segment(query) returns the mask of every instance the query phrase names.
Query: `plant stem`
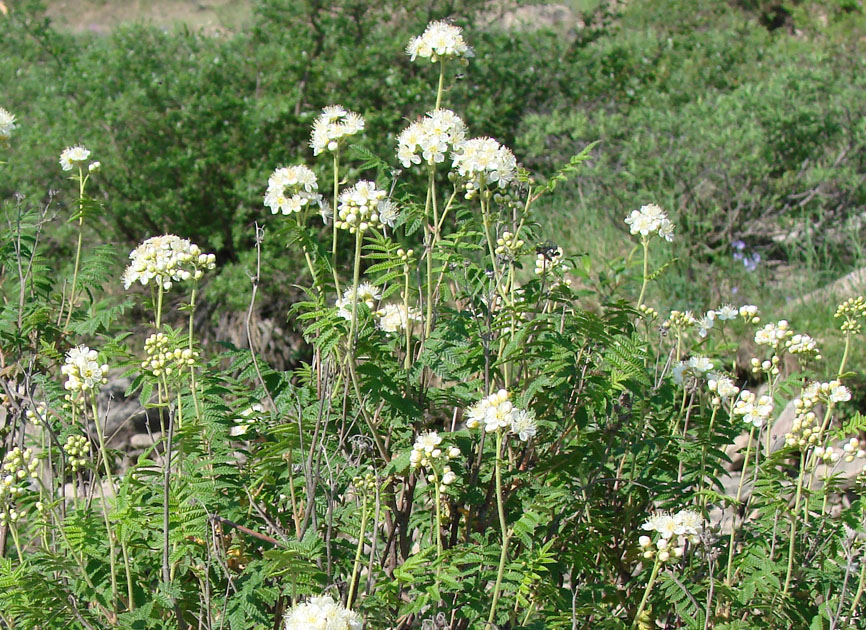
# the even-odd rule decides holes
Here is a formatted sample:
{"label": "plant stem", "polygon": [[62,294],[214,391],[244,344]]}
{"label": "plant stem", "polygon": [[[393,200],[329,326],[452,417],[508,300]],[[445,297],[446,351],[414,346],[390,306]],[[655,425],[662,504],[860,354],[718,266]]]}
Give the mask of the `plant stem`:
{"label": "plant stem", "polygon": [[72,283],[70,290],[69,305],[67,316],[64,326],[64,332],[66,331],[71,319],[72,312],[74,307],[75,294],[80,263],[82,245],[83,229],[84,210],[83,206],[84,194],[87,178],[84,177],[82,169],[79,166],[79,215],[77,244]]}
{"label": "plant stem", "polygon": [[336,221],[338,209],[339,181],[339,146],[333,153],[333,168],[334,172],[333,187],[332,226],[333,230],[332,239],[332,270],[336,293],[339,298],[341,292],[337,267],[337,257],[338,229],[336,225]]}
{"label": "plant stem", "polygon": [[783,596],[787,595],[792,574],[794,550],[799,508],[802,494],[804,469],[805,469],[806,452],[802,451],[800,459],[800,465],[797,483],[794,508],[792,516],[789,538],[788,560],[787,565],[786,576],[783,588]]}
{"label": "plant stem", "polygon": [[366,530],[366,526],[368,518],[368,496],[365,490],[362,506],[362,514],[359,538],[355,556],[353,566],[346,606],[351,609],[356,589],[356,579],[359,568]]}
{"label": "plant stem", "polygon": [[349,348],[348,361],[354,361],[355,357],[355,339],[357,331],[357,300],[360,275],[360,269],[362,242],[362,233],[359,228],[356,232],[356,240],[353,271],[352,300],[352,315],[350,323]]}
{"label": "plant stem", "polygon": [[656,557],[647,586],[645,590],[632,624],[632,628],[637,628],[639,623],[640,618],[645,609],[650,594],[657,578],[661,563],[660,562],[658,553],[656,553]]}
{"label": "plant stem", "polygon": [[736,514],[741,498],[743,485],[745,480],[751,451],[755,428],[752,424],[748,440],[746,452],[735,501],[732,517],[731,529],[728,547],[728,554],[725,583],[726,587],[730,587],[732,576],[732,565],[734,554],[734,539],[736,531]]}
{"label": "plant stem", "polygon": [[507,556],[509,537],[504,510],[504,505],[502,492],[501,469],[501,454],[503,439],[503,430],[497,431],[496,445],[495,476],[497,507],[502,537],[502,546],[492,601],[487,623],[489,627],[493,623],[500,592]]}
{"label": "plant stem", "polygon": [[438,86],[436,100],[435,109],[439,109],[441,107],[441,103],[444,90],[445,64],[445,59],[444,57],[440,59],[440,73],[438,82]]}
{"label": "plant stem", "polygon": [[[192,355],[194,346],[194,317],[196,301],[197,281],[194,284],[191,292],[188,337],[188,349]],[[200,417],[199,404],[197,394],[197,385],[196,380],[195,365],[190,365],[190,375],[191,377],[190,388],[192,395],[196,417],[198,420]]]}
{"label": "plant stem", "polygon": [[642,285],[637,304],[638,310],[642,306],[645,293],[649,279],[648,268],[648,251],[649,237],[642,237],[643,255],[643,275]]}

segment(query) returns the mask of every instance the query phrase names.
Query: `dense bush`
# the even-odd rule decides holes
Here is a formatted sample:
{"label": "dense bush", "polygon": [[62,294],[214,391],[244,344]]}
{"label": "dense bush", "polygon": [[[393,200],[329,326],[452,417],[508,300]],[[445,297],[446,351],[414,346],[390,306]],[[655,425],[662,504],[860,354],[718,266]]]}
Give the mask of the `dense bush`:
{"label": "dense bush", "polygon": [[[860,560],[864,545],[862,417],[847,410],[850,352],[862,331],[866,301],[852,298],[836,310],[845,352],[838,363],[824,361],[817,341],[783,321],[763,323],[756,305],[721,305],[703,313],[673,311],[660,319],[646,290],[665,269],[650,263],[683,237],[663,209],[652,203],[622,214],[642,269],[636,303],[617,290],[599,294],[582,287],[595,261],[565,255],[539,226],[538,203],[584,172],[592,144],[541,184],[517,163],[511,151],[492,138],[473,138],[449,107],[452,72],[467,57],[454,26],[440,26],[451,45],[431,64],[431,46],[410,49],[429,98],[416,104],[425,117],[395,126],[386,145],[363,141],[367,122],[340,107],[327,106],[312,122],[312,147],[274,161],[282,165],[261,181],[271,238],[297,255],[309,278],[292,310],[312,354],[293,371],[276,370],[261,359],[246,318],[247,347],[211,354],[202,349],[196,324],[201,284],[220,262],[185,237],[154,235],[135,247],[124,273],[111,247],[83,248],[83,233],[99,225],[109,166],[100,152],[72,146],[62,152],[59,166],[69,175],[71,273],[58,273],[45,262],[43,240],[54,210],[18,196],[4,201],[5,233],[0,255],[0,348],[3,421],[0,502],[0,623],[5,628],[224,628],[239,629],[476,628],[862,628],[866,567]],[[132,463],[108,446],[106,378],[119,372],[161,433]],[[0,109],[3,169],[27,170],[15,148],[22,130]],[[123,329],[122,310],[133,303],[149,335],[145,341]],[[250,312],[259,296],[263,251],[256,231]],[[124,305],[100,296],[122,286],[130,296]],[[728,465],[742,454],[740,474],[732,477]],[[395,180],[394,147],[405,173]]]}

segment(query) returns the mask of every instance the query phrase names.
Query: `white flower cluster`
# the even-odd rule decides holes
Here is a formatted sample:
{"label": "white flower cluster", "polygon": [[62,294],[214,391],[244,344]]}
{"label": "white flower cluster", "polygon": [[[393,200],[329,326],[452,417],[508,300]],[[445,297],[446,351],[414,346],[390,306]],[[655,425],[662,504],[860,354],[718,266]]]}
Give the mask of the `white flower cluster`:
{"label": "white flower cluster", "polygon": [[257,415],[264,412],[264,406],[258,403],[254,404],[240,412],[238,417],[234,419],[235,425],[230,430],[231,437],[238,437],[246,434],[251,425],[255,422]]}
{"label": "white flower cluster", "polygon": [[420,164],[423,160],[426,164],[431,165],[444,162],[446,152],[452,150],[465,140],[466,132],[466,124],[453,111],[445,109],[438,109],[427,113],[425,117],[410,124],[398,137],[397,142],[398,146],[397,157],[405,168],[409,168],[414,164]]}
{"label": "white flower cluster", "polygon": [[694,316],[692,311],[686,311],[672,310],[667,320],[661,324],[664,329],[672,329],[681,331],[685,331],[698,325],[698,321]]}
{"label": "white flower cluster", "polygon": [[530,411],[516,408],[511,401],[509,392],[503,388],[475,404],[467,410],[466,426],[471,429],[478,428],[483,422],[486,432],[494,432],[500,430],[509,430],[515,434],[523,441],[527,441],[536,435],[537,426],[534,414]]}
{"label": "white flower cluster", "polygon": [[413,307],[409,307],[408,312],[403,304],[384,304],[382,308],[375,312],[377,319],[377,326],[383,331],[387,333],[393,333],[404,330],[408,327],[411,329],[414,325],[422,319],[419,309]]}
{"label": "white flower cluster", "polygon": [[755,344],[768,346],[775,350],[784,342],[793,335],[786,320],[781,320],[776,323],[768,323],[762,328],[755,332]]}
{"label": "white flower cluster", "polygon": [[717,407],[738,395],[740,389],[736,385],[734,381],[730,376],[723,374],[711,374],[708,379],[708,389],[715,395],[711,403]]}
{"label": "white flower cluster", "polygon": [[59,162],[63,171],[71,171],[74,167],[82,165],[90,157],[91,151],[82,146],[77,145],[75,146],[66,148],[62,152],[59,159]]}
{"label": "white flower cluster", "polygon": [[675,226],[670,220],[665,212],[656,204],[643,205],[639,210],[632,211],[630,215],[625,219],[625,223],[630,226],[630,233],[634,235],[640,234],[643,237],[647,237],[653,234],[657,234],[670,243],[673,239],[673,235]]}
{"label": "white flower cluster", "polygon": [[338,149],[342,141],[364,129],[365,123],[363,117],[356,113],[347,110],[339,105],[331,105],[324,108],[315,121],[312,130],[310,145],[313,150],[315,156],[326,150],[333,152]]}
{"label": "white flower cluster", "polygon": [[816,340],[807,334],[796,334],[785,341],[785,347],[789,353],[819,360],[822,358]]}
{"label": "white flower cluster", "polygon": [[179,372],[194,365],[199,356],[198,352],[189,348],[171,347],[172,343],[169,337],[163,333],[156,333],[149,336],[145,341],[145,350],[147,357],[141,364],[142,369],[149,371],[155,376],[165,375],[170,377],[175,371]]}
{"label": "white flower cluster", "polygon": [[[377,301],[381,299],[382,295],[376,287],[368,282],[362,282],[358,284],[357,293],[357,299],[359,303],[363,303],[371,310],[373,310]],[[344,290],[342,298],[338,298],[335,303],[338,310],[338,315],[347,320],[351,321],[352,317],[352,307],[353,287],[349,286]]]}
{"label": "white flower cluster", "polygon": [[287,215],[300,212],[310,203],[321,205],[322,197],[317,193],[318,187],[317,179],[312,170],[303,165],[278,168],[269,177],[267,190],[264,199],[264,205],[270,208],[273,214],[281,213]]}
{"label": "white flower cluster", "polygon": [[859,296],[855,298],[850,298],[844,302],[838,305],[834,317],[846,319],[841,326],[841,331],[859,335],[862,329],[862,324],[859,320],[866,316],[866,298]]}
{"label": "white flower cluster", "polygon": [[699,513],[688,509],[683,509],[675,514],[665,513],[653,514],[642,526],[643,531],[656,532],[659,537],[654,543],[650,536],[644,535],[639,538],[639,543],[645,559],[653,559],[658,553],[658,560],[663,563],[682,558],[685,552],[685,547],[687,543],[697,544],[700,540],[700,536],[703,529],[703,522]]}
{"label": "white flower cluster", "polygon": [[520,249],[525,245],[524,241],[509,231],[504,231],[502,236],[498,238],[496,243],[495,254],[501,256],[516,257]]}
{"label": "white flower cluster", "polygon": [[7,453],[0,468],[0,516],[0,528],[8,523],[14,523],[19,519],[20,513],[13,507],[15,499],[25,492],[29,479],[37,479],[39,462],[33,456],[32,450],[15,447]]}
{"label": "white flower cluster", "polygon": [[464,141],[454,148],[452,160],[454,166],[461,177],[465,179],[466,194],[467,198],[471,198],[477,190],[482,189],[488,185],[497,184],[499,188],[505,188],[516,176],[517,164],[515,156],[508,148],[491,138],[481,137]]}
{"label": "white flower cluster", "polygon": [[16,127],[14,115],[4,108],[0,107],[0,143],[6,143],[11,138],[12,132]]}
{"label": "white flower cluster", "polygon": [[749,390],[742,390],[736,403],[733,410],[734,415],[738,415],[743,417],[744,422],[758,428],[762,427],[769,419],[772,415],[774,407],[774,402],[769,396],[763,395],[759,397],[754,393]]}
{"label": "white flower cluster", "polygon": [[379,212],[381,207],[386,203],[386,192],[377,188],[374,183],[366,180],[361,180],[352,187],[347,189],[340,193],[337,220],[335,224],[337,228],[347,230],[351,233],[367,231],[371,227],[375,227],[381,224]]}
{"label": "white flower cluster", "polygon": [[738,310],[731,305],[724,305],[717,309],[708,310],[698,322],[699,330],[699,336],[703,338],[707,336],[709,332],[715,325],[715,320],[724,321],[729,321],[737,318]]}
{"label": "white flower cluster", "polygon": [[78,435],[69,435],[64,445],[63,450],[67,457],[67,462],[74,473],[87,466],[90,449],[90,443],[84,436]]}
{"label": "white flower cluster", "polygon": [[713,364],[711,360],[706,357],[700,356],[695,356],[686,361],[682,361],[672,369],[673,381],[678,384],[682,384],[687,377],[701,378],[705,374],[713,369]]}
{"label": "white flower cluster", "polygon": [[[851,400],[851,391],[837,380],[828,382],[813,382],[808,384],[794,401],[795,415],[790,432],[785,435],[786,446],[804,448],[810,445],[817,445],[821,439],[821,431],[815,411],[815,407],[821,403],[833,405]],[[859,449],[859,442],[851,448]]]}
{"label": "white flower cluster", "polygon": [[131,262],[122,277],[125,290],[138,281],[145,286],[151,281],[164,290],[170,290],[174,282],[179,282],[191,279],[200,279],[204,272],[215,268],[215,255],[202,253],[199,247],[187,239],[170,234],[148,238],[129,254]]}
{"label": "white flower cluster", "polygon": [[78,399],[79,395],[89,391],[95,390],[102,384],[107,382],[106,376],[108,369],[108,364],[99,364],[97,351],[91,349],[84,345],[80,345],[67,352],[65,362],[61,369],[61,373],[68,377],[63,387],[72,393],[70,399]]}
{"label": "white flower cluster", "polygon": [[[447,449],[440,448],[443,439],[434,431],[429,431],[417,436],[410,455],[410,469],[415,469],[425,467],[441,470],[440,491],[443,491],[457,479],[456,475],[448,464],[449,461],[462,455],[460,449],[453,446]],[[438,477],[438,472],[431,472],[427,478],[429,482],[435,483]]]}
{"label": "white flower cluster", "polygon": [[339,605],[329,596],[323,596],[313,597],[307,602],[295,605],[288,613],[285,624],[285,630],[362,630],[363,622],[358,614]]}
{"label": "white flower cluster", "polygon": [[434,21],[429,24],[421,36],[412,38],[406,48],[406,52],[414,62],[418,57],[430,60],[433,64],[441,59],[461,58],[468,59],[474,55],[473,51],[464,41],[461,28],[443,21]]}

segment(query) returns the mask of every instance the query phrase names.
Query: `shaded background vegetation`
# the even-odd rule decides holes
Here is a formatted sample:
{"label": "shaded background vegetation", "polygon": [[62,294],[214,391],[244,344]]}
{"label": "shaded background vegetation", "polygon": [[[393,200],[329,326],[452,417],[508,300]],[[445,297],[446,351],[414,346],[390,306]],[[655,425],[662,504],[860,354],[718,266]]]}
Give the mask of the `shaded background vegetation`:
{"label": "shaded background vegetation", "polygon": [[[90,224],[89,242],[117,244],[119,276],[125,252],[149,235],[173,231],[218,254],[220,274],[205,290],[216,336],[224,335],[242,318],[248,299],[255,222],[269,222],[261,200],[268,174],[278,165],[306,162],[328,177],[328,166],[314,163],[307,143],[310,124],[321,107],[336,101],[363,114],[369,123],[361,144],[398,166],[391,150],[406,118],[421,114],[429,107],[431,73],[395,53],[431,19],[449,17],[465,28],[477,54],[447,98],[476,135],[490,135],[511,146],[524,165],[542,177],[590,142],[601,140],[581,178],[546,201],[540,234],[553,234],[569,255],[590,254],[593,286],[606,293],[635,283],[622,216],[652,200],[669,210],[678,226],[674,263],[658,281],[651,301],[660,308],[707,309],[724,302],[758,301],[805,326],[825,326],[831,313],[786,303],[859,267],[863,242],[866,61],[859,51],[866,31],[862,3],[852,0],[786,2],[701,0],[572,2],[561,21],[547,19],[551,8],[479,2],[260,0],[229,30],[123,23],[102,34],[55,28],[40,2],[18,2],[0,23],[2,105],[18,115],[20,127],[0,188],[0,198],[21,191],[35,204],[59,188],[57,219],[49,229],[54,264],[65,270],[72,256],[64,206],[72,193],[55,162],[62,148],[83,142],[104,165],[94,191],[104,204],[104,213]],[[291,284],[304,284],[300,253],[266,237],[261,314],[285,328],[286,308],[295,298]],[[276,353],[291,361],[290,350]]]}

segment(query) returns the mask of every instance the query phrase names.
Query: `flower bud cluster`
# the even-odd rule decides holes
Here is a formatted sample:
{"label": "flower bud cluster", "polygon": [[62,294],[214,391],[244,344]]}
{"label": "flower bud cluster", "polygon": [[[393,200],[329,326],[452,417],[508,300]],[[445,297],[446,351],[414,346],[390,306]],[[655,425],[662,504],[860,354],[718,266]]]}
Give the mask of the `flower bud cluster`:
{"label": "flower bud cluster", "polygon": [[306,165],[277,168],[269,177],[267,190],[264,199],[264,205],[271,209],[272,214],[281,213],[286,215],[299,212],[311,203],[321,205],[322,198],[318,191],[317,177]]}
{"label": "flower bud cluster", "polygon": [[762,361],[758,358],[754,357],[750,360],[751,371],[755,374],[762,372],[774,376],[779,375],[780,371],[779,367],[780,361],[778,356],[774,355],[771,359]]}
{"label": "flower bud cluster", "polygon": [[862,329],[862,324],[859,320],[863,319],[866,314],[866,298],[859,296],[855,298],[850,298],[843,303],[839,304],[835,313],[835,317],[845,319],[841,326],[842,332],[849,332],[853,334],[859,334]]}
{"label": "flower bud cluster", "polygon": [[423,160],[426,164],[431,165],[444,162],[446,152],[453,149],[466,139],[466,125],[453,111],[445,109],[438,109],[427,113],[425,117],[412,123],[397,138],[398,146],[397,157],[405,168],[409,168],[414,164],[420,164]]}
{"label": "flower bud cluster", "polygon": [[129,254],[131,262],[123,274],[123,281],[125,290],[138,281],[145,287],[151,281],[164,290],[170,290],[173,283],[193,279],[198,280],[203,276],[204,272],[215,268],[215,255],[203,253],[198,246],[188,240],[171,234],[148,238]]}
{"label": "flower bud cluster", "polygon": [[90,449],[90,443],[84,436],[78,435],[70,435],[67,438],[63,448],[72,471],[75,472],[87,466]]}
{"label": "flower bud cluster", "polygon": [[745,305],[740,307],[739,314],[743,319],[747,323],[756,324],[760,323],[760,318],[758,314],[758,307],[754,305]]}
{"label": "flower bud cluster", "polygon": [[742,390],[736,403],[733,410],[733,415],[738,415],[743,417],[744,422],[758,428],[762,427],[771,417],[774,409],[774,402],[769,396],[763,395],[759,397],[754,393],[748,390]]}
{"label": "flower bud cluster", "polygon": [[673,239],[673,235],[675,227],[666,214],[658,205],[654,204],[643,205],[639,210],[632,211],[630,215],[625,219],[625,223],[630,226],[630,233],[634,235],[640,234],[643,237],[647,237],[652,234],[657,234],[670,243]]}
{"label": "flower bud cluster", "polygon": [[341,143],[347,138],[363,130],[365,126],[365,122],[362,116],[354,112],[349,111],[339,105],[331,105],[324,108],[315,121],[312,129],[310,145],[313,149],[314,155],[318,155],[324,151],[337,151]]}
{"label": "flower bud cluster", "polygon": [[538,252],[535,261],[535,275],[542,275],[553,270],[561,264],[564,253],[561,247],[551,247]]}
{"label": "flower bud cluster", "polygon": [[515,408],[510,399],[510,393],[503,388],[475,404],[467,410],[466,426],[471,429],[478,428],[483,422],[486,432],[492,432],[503,430],[510,431],[515,434],[523,441],[527,441],[536,435],[537,427],[534,415],[531,411]]}
{"label": "flower bud cluster", "polygon": [[443,439],[434,431],[429,431],[417,436],[410,455],[410,469],[427,468],[432,469],[427,478],[429,482],[434,483],[439,480],[441,492],[456,481],[457,477],[447,462],[461,456],[461,452],[459,448],[453,446],[446,449],[441,447]]}
{"label": "flower bud cluster", "polygon": [[714,395],[712,401],[712,405],[717,407],[731,399],[739,394],[740,390],[736,385],[733,379],[725,374],[718,373],[714,374],[710,374],[708,380],[708,388]]}
{"label": "flower bud cluster", "polygon": [[165,375],[170,376],[175,372],[179,372],[194,365],[199,357],[199,352],[188,348],[172,347],[172,341],[165,333],[156,333],[145,339],[145,350],[147,357],[141,364],[142,369],[149,371],[155,376]]}
{"label": "flower bud cluster", "polygon": [[335,223],[337,228],[347,230],[351,233],[358,231],[362,233],[381,224],[379,213],[380,206],[384,204],[386,195],[385,191],[377,189],[374,183],[366,180],[361,180],[352,187],[340,192],[337,219]]}
{"label": "flower bud cluster", "polygon": [[682,361],[672,369],[672,375],[675,383],[682,384],[687,377],[700,378],[713,369],[713,364],[711,360],[706,357],[700,356],[695,356],[686,361]]}
{"label": "flower bud cluster", "polygon": [[374,493],[379,485],[379,483],[374,472],[372,471],[368,471],[363,475],[358,475],[352,478],[352,486],[361,494]]}
{"label": "flower bud cluster", "polygon": [[817,446],[813,449],[812,456],[813,456],[812,460],[815,464],[822,462],[826,465],[835,464],[841,459],[841,455],[830,446],[825,447],[821,446]]}
{"label": "flower bud cluster", "polygon": [[756,331],[754,340],[756,344],[768,346],[776,350],[781,343],[792,337],[793,333],[789,328],[789,323],[785,320],[781,320],[776,323],[768,323],[762,328]]}
{"label": "flower bud cluster", "polygon": [[356,613],[343,607],[334,601],[330,596],[325,595],[310,598],[308,602],[297,604],[288,612],[285,622],[285,630],[362,630],[364,624],[360,616]]}
{"label": "flower bud cluster", "polygon": [[865,444],[857,438],[853,436],[843,447],[843,452],[845,453],[844,460],[847,462],[852,462],[855,458],[860,459],[866,459],[866,449],[862,448]]}
{"label": "flower bud cluster", "polygon": [[24,493],[27,488],[30,479],[38,478],[38,471],[39,461],[33,457],[32,449],[22,449],[15,447],[6,454],[0,467],[0,519],[0,528],[8,523],[16,523],[21,514],[14,508],[15,499]]}
{"label": "flower bud cluster", "polygon": [[461,28],[443,21],[435,21],[428,24],[422,35],[411,39],[406,48],[406,52],[412,62],[419,58],[428,59],[431,63],[435,63],[441,59],[467,59],[474,56],[473,50],[464,41]]}
{"label": "flower bud cluster", "polygon": [[642,317],[649,320],[658,318],[658,311],[652,307],[642,304],[637,308]]}
{"label": "flower bud cluster", "polygon": [[667,330],[672,329],[683,332],[697,325],[698,322],[691,311],[686,311],[672,310],[667,320],[662,325],[662,329]]}
{"label": "flower bud cluster", "polygon": [[644,531],[655,532],[658,537],[655,541],[648,535],[644,535],[639,538],[639,544],[645,560],[657,557],[661,563],[674,562],[682,558],[685,552],[686,544],[698,544],[703,530],[703,522],[700,514],[692,510],[684,509],[675,514],[665,513],[659,513],[652,516],[641,526]]}
{"label": "flower bud cluster", "polygon": [[405,250],[401,248],[399,248],[396,253],[404,265],[409,265],[410,261],[414,259],[414,250],[412,249]]}
{"label": "flower bud cluster", "polygon": [[7,144],[12,135],[12,131],[16,128],[15,119],[14,115],[4,108],[0,107],[0,145],[4,145]]}
{"label": "flower bud cluster", "polygon": [[[376,287],[368,282],[362,282],[358,284],[357,293],[357,301],[366,305],[370,310],[374,309],[377,302],[381,299],[382,295]],[[342,297],[336,300],[335,305],[338,310],[338,314],[345,319],[351,321],[352,317],[353,291],[353,287],[347,287],[344,291]]]}
{"label": "flower bud cluster", "polygon": [[454,147],[452,154],[452,162],[460,177],[464,179],[465,197],[471,200],[475,193],[489,185],[497,184],[499,188],[505,188],[516,176],[517,165],[516,158],[510,150],[492,138],[481,137],[467,140]]}
{"label": "flower bud cluster", "polygon": [[497,239],[495,253],[500,256],[515,257],[518,255],[519,251],[524,245],[524,241],[509,231],[504,231],[502,236]]}
{"label": "flower bud cluster", "polygon": [[407,312],[406,307],[402,304],[384,304],[381,309],[375,311],[376,321],[377,326],[383,331],[387,333],[393,333],[405,330],[408,326],[411,330],[415,323],[420,322],[422,318],[420,311],[414,307],[409,307]]}
{"label": "flower bud cluster", "polygon": [[108,369],[108,365],[98,363],[98,353],[84,345],[80,345],[67,351],[65,363],[61,368],[61,373],[68,377],[64,385],[65,389],[70,392],[66,397],[71,403],[80,401],[84,393],[95,391],[99,386],[107,382],[106,376]]}
{"label": "flower bud cluster", "polygon": [[30,407],[29,406],[25,412],[25,416],[28,422],[34,426],[41,426],[43,421],[46,417],[47,413],[47,405],[43,402],[37,402],[35,408]]}

